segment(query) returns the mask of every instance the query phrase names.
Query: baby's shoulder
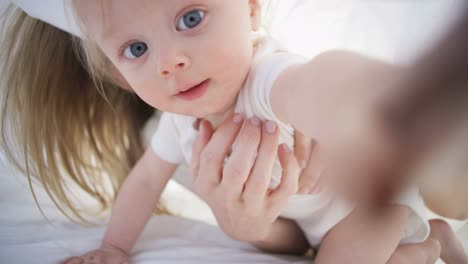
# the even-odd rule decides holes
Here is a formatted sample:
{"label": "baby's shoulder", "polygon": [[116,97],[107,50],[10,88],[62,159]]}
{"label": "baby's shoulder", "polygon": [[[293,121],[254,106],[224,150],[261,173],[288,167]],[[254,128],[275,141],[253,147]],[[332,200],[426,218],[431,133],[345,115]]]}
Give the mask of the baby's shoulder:
{"label": "baby's shoulder", "polygon": [[261,78],[276,79],[279,74],[291,66],[299,64],[303,64],[307,62],[306,58],[296,54],[285,51],[279,50],[256,58],[253,62],[250,70],[249,77],[254,79]]}
{"label": "baby's shoulder", "polygon": [[287,51],[279,50],[261,56],[257,56],[253,62],[245,84],[246,88],[251,90],[254,89],[268,90],[269,91],[275,81],[283,71],[294,65],[303,64],[308,60],[303,57]]}

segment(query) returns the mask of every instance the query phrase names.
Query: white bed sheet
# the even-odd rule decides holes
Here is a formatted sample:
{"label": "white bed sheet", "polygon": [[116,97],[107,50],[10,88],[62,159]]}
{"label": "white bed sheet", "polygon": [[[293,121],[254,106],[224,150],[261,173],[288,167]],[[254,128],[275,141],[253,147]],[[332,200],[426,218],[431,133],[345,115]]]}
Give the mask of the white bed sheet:
{"label": "white bed sheet", "polygon": [[[173,263],[178,264],[185,263],[189,264],[208,263],[266,263],[293,264],[312,263],[310,259],[298,257],[267,254],[260,251],[248,244],[235,241],[226,236],[220,229],[211,224],[214,220],[207,207],[179,185],[172,182],[163,195],[170,208],[175,208],[179,215],[190,217],[195,220],[173,216],[154,216],[147,225],[144,232],[134,248],[132,256],[132,263],[140,264],[147,263]],[[69,256],[81,254],[98,246],[103,236],[105,226],[85,227],[73,223],[62,215],[49,200],[42,188],[35,188],[43,210],[48,219],[44,218],[40,213],[33,199],[28,186],[23,176],[16,175],[0,161],[0,263],[57,263]],[[466,248],[468,245],[467,234],[467,230],[459,234]],[[451,221],[452,226],[456,230],[463,226],[466,222]]]}
{"label": "white bed sheet", "polygon": [[[0,263],[57,263],[68,256],[81,254],[98,246],[102,238],[104,230],[104,225],[95,227],[85,227],[72,223],[58,212],[42,191],[38,189],[41,205],[49,221],[42,216],[36,206],[24,178],[13,174],[3,163],[0,169]],[[311,263],[307,259],[298,257],[287,257],[262,253],[250,245],[232,240],[216,227],[205,223],[173,216],[155,216],[150,221],[134,249],[131,263],[141,264],[146,263],[269,263]]]}

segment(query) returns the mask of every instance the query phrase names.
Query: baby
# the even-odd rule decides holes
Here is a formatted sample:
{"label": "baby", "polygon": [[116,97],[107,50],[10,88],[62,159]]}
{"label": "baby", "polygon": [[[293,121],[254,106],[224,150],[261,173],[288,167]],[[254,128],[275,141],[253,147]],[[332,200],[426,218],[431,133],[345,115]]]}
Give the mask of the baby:
{"label": "baby", "polygon": [[[99,47],[116,69],[115,73],[139,96],[150,105],[164,112],[159,127],[152,140],[151,146],[133,169],[118,196],[104,242],[129,252],[149,217],[160,194],[178,163],[191,161],[192,145],[198,132],[192,126],[197,118],[207,119],[216,125],[235,111],[251,118],[250,124],[259,125],[260,119],[274,121],[278,126],[281,142],[292,148],[294,127],[326,146],[336,144],[342,136],[334,130],[349,124],[349,118],[364,116],[362,125],[367,126],[368,96],[361,95],[371,86],[377,85],[377,79],[392,77],[398,71],[391,66],[346,52],[332,52],[321,55],[310,61],[279,50],[268,38],[252,39],[252,31],[260,31],[260,2],[251,0],[247,1],[208,0],[200,1],[150,1],[136,2],[124,1],[75,1],[76,10],[90,39]],[[368,227],[361,229],[351,216],[352,206],[332,193],[326,191],[316,195],[298,195],[291,198],[281,216],[296,220],[312,246],[317,247],[332,228],[339,228],[341,234],[333,238],[349,241],[358,237],[373,236],[372,244],[364,244],[353,256],[366,256],[365,261],[369,263],[385,263],[398,243],[415,243],[426,240],[430,229],[425,219],[423,202],[417,192],[409,192],[401,198],[390,214],[373,228]],[[325,263],[349,259],[345,249],[321,250],[318,258]],[[281,172],[277,166],[271,177],[271,189],[279,185]],[[376,75],[369,77],[359,71],[373,67]],[[349,102],[355,102],[363,97],[362,108],[352,108]],[[128,215],[132,215],[132,221],[128,221]],[[351,85],[360,89],[350,89]],[[241,119],[239,114],[233,119]]]}
{"label": "baby", "polygon": [[[85,39],[84,49],[90,71],[97,81],[104,81],[103,76],[109,74],[124,88],[131,90],[150,105],[165,112],[149,147],[133,169],[121,189],[114,207],[110,223],[103,241],[104,247],[87,255],[122,253],[123,259],[130,251],[152,213],[162,191],[180,162],[192,163],[192,148],[198,133],[194,126],[198,119],[209,120],[215,127],[224,121],[240,124],[244,118],[248,117],[245,127],[259,127],[263,119],[265,131],[271,134],[278,133],[284,156],[293,146],[294,128],[317,140],[324,149],[333,154],[350,137],[366,138],[358,152],[362,156],[377,154],[375,147],[381,139],[374,129],[376,125],[371,109],[386,93],[384,83],[398,79],[399,68],[347,52],[337,51],[322,54],[310,61],[283,51],[267,36],[261,33],[260,18],[260,4],[258,0],[142,1],[114,0],[81,0],[74,2],[77,15],[83,26]],[[317,258],[319,263],[343,263],[352,259],[357,263],[384,263],[390,260],[399,243],[420,243],[429,236],[429,226],[425,219],[423,202],[417,191],[411,190],[401,195],[383,216],[375,217],[353,214],[353,206],[333,192],[326,190],[318,194],[292,196],[280,215],[295,220],[313,247],[322,246]],[[282,188],[282,166],[277,162],[270,176],[269,186],[273,194]],[[353,247],[342,246],[354,240]],[[113,71],[107,72],[111,64]]]}

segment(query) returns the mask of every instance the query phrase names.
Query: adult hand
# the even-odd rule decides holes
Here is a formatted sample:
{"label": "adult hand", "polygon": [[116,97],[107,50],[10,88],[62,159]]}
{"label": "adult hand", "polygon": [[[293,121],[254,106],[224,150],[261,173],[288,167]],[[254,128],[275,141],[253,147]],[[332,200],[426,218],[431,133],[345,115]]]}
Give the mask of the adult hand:
{"label": "adult hand", "polygon": [[294,141],[294,149],[295,155],[302,169],[299,179],[299,183],[298,194],[316,194],[320,193],[323,189],[323,182],[320,177],[325,169],[323,166],[325,164],[324,159],[323,161],[324,156],[322,152],[321,146],[317,145],[314,140],[305,136],[304,134],[297,130],[295,130]]}
{"label": "adult hand", "polygon": [[[278,146],[278,130],[275,123],[268,121],[262,123],[258,118],[252,118],[244,123],[242,115],[237,114],[227,120],[214,132],[208,121],[201,121],[199,135],[193,147],[191,171],[195,192],[206,201],[213,211],[220,226],[228,235],[237,240],[254,243],[260,241],[265,241],[273,237],[278,238],[277,233],[273,231],[278,218],[289,197],[297,192],[298,184],[298,179],[301,169],[292,151],[285,145]],[[272,191],[269,187],[273,164],[278,155],[283,170],[282,181],[277,188]],[[302,235],[296,241],[304,242]],[[224,162],[232,147],[229,158]],[[277,243],[281,243],[281,239],[278,239]],[[288,236],[288,231],[283,233]]]}

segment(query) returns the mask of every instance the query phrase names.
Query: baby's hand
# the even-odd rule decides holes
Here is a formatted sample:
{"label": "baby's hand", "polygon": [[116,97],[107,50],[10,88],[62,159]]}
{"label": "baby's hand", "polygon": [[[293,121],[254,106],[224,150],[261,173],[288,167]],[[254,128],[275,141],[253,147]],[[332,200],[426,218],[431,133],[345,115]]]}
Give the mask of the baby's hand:
{"label": "baby's hand", "polygon": [[78,257],[71,257],[63,261],[62,264],[128,264],[130,263],[128,254],[117,248],[113,247],[109,245],[104,245],[97,249],[89,252],[82,256]]}

